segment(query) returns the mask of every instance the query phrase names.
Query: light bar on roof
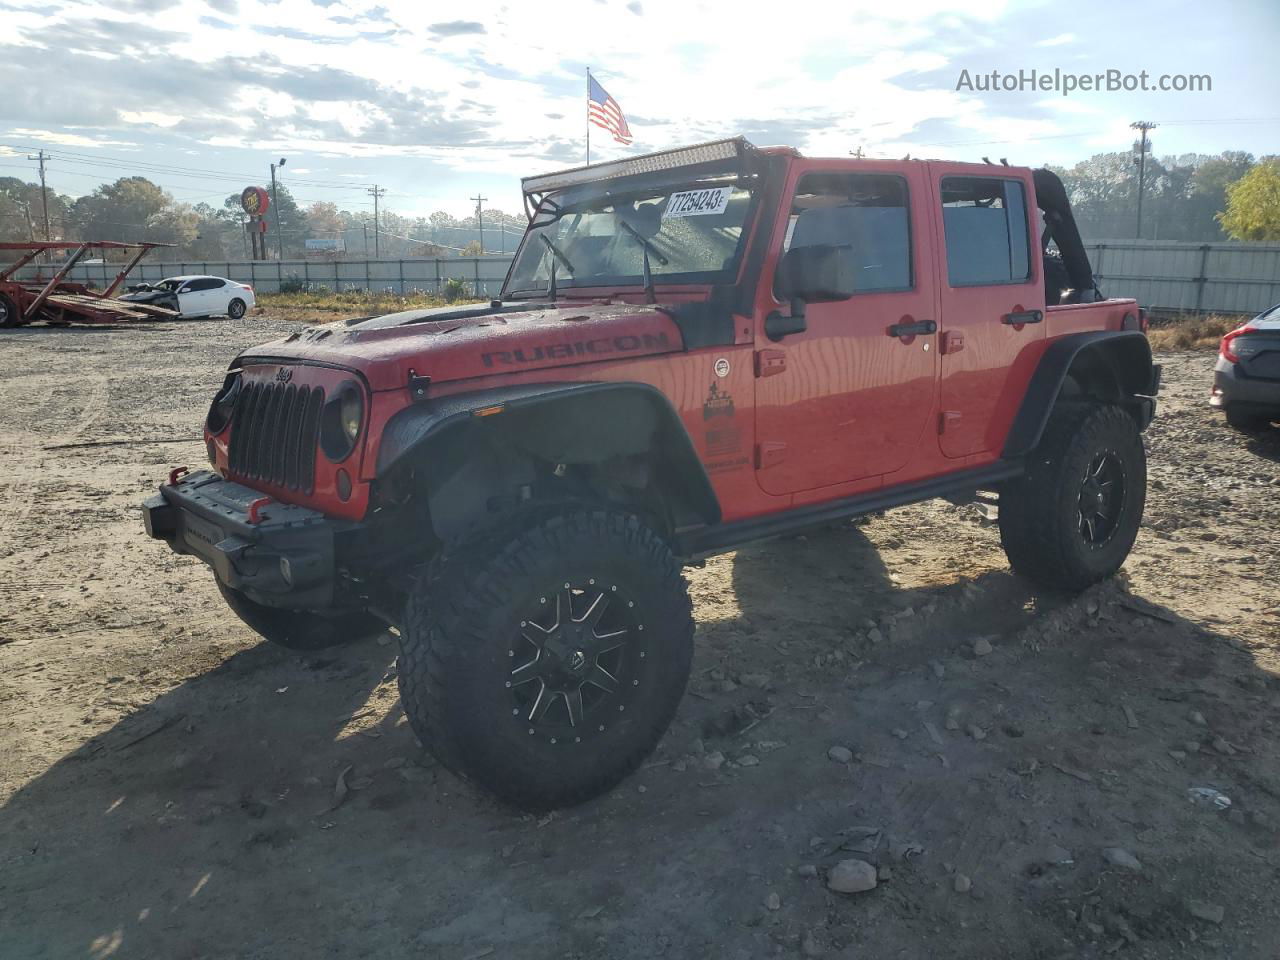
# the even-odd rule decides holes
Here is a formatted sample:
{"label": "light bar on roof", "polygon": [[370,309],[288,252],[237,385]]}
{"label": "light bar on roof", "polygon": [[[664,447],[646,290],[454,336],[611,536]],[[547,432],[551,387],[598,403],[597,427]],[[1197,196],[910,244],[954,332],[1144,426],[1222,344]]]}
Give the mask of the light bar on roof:
{"label": "light bar on roof", "polygon": [[639,174],[665,171],[688,166],[740,158],[755,147],[742,137],[712,142],[525,178],[521,181],[524,194],[542,193],[584,183]]}

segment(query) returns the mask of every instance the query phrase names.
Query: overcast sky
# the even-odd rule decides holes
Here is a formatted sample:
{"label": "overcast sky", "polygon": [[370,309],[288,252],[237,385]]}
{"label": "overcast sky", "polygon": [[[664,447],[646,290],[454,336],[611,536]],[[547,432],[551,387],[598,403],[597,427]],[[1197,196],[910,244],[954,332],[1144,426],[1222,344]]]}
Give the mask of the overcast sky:
{"label": "overcast sky", "polygon": [[[853,0],[711,3],[698,0],[561,0],[524,3],[384,0],[0,0],[0,174],[35,178],[27,151],[48,150],[50,185],[74,196],[133,171],[147,175],[182,200],[215,202],[251,183],[264,183],[271,159],[289,158],[282,175],[300,201],[328,200],[352,210],[371,209],[368,184],[386,187],[385,207],[412,217],[441,209],[465,216],[477,191],[493,206],[519,211],[519,176],[582,163],[585,127],[585,69],[588,65],[627,114],[636,142],[624,149],[593,129],[593,161],[742,133],[758,144],[788,143],[810,153],[963,158],[1006,157],[1015,164],[1070,163],[1095,153],[1129,148],[1135,118],[1162,122],[1153,135],[1157,155],[1239,149],[1280,154],[1280,77],[1275,64],[1280,18],[1277,0],[1160,3]],[[1213,92],[987,93],[955,89],[960,75],[1031,69],[1092,73],[1109,69],[1211,75]]]}

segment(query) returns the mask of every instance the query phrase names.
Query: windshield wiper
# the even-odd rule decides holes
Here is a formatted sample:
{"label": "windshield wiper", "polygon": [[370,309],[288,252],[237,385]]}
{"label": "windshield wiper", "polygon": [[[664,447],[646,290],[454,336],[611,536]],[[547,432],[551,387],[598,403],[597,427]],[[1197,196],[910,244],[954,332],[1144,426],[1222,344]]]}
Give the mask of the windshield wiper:
{"label": "windshield wiper", "polygon": [[571,276],[576,272],[572,264],[561,250],[544,234],[537,235],[541,241],[552,254],[554,258],[560,262],[569,272]]}
{"label": "windshield wiper", "polygon": [[664,266],[669,263],[668,259],[664,256],[644,237],[637,230],[624,220],[618,220],[620,226],[639,242],[642,248],[642,265],[643,273],[642,277],[647,303],[651,304],[656,303],[656,297],[651,270],[650,259],[651,248],[658,261]]}

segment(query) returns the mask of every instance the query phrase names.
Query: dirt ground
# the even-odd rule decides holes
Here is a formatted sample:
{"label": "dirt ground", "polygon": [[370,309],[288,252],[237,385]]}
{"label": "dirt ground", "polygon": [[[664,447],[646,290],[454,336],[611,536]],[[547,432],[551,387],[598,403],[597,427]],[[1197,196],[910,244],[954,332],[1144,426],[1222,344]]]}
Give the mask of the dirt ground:
{"label": "dirt ground", "polygon": [[[541,819],[513,813],[437,768],[416,745],[397,703],[393,638],[371,638],[321,656],[296,656],[263,644],[224,609],[207,568],[144,537],[137,506],[172,465],[204,461],[197,426],[230,357],[294,324],[263,316],[151,328],[5,331],[0,346],[0,958],[438,958],[1072,957],[1277,957],[1280,953],[1280,590],[1280,438],[1235,434],[1204,403],[1213,358],[1207,353],[1166,354],[1162,408],[1148,436],[1152,479],[1146,524],[1123,575],[1075,599],[1037,593],[1007,572],[995,527],[980,508],[936,502],[726,555],[688,572],[700,626],[694,676],[676,722],[650,764],[607,798]],[[878,887],[852,896],[827,889],[828,869],[850,857],[878,866]],[[1202,786],[1229,796],[1229,809],[1190,799]],[[833,746],[851,751],[847,764],[828,758]],[[334,804],[341,772],[350,791]]]}

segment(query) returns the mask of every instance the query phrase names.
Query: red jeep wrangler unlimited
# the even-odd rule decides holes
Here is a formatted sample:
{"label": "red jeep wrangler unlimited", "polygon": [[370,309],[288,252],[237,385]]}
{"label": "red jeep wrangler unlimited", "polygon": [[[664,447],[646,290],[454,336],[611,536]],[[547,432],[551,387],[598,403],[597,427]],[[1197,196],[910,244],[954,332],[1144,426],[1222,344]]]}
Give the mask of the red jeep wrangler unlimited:
{"label": "red jeep wrangler unlimited", "polygon": [[753,540],[928,498],[998,491],[1001,539],[1015,569],[1047,588],[1077,590],[1118,570],[1135,540],[1146,496],[1142,431],[1152,419],[1159,379],[1135,302],[1100,298],[1061,183],[1050,171],[965,163],[814,158],[732,139],[523,180],[529,223],[498,301],[324,324],[245,352],[234,361],[206,416],[209,471],[176,471],[145,506],[147,532],[211,565],[230,608],[265,638],[293,649],[316,649],[392,625],[399,632],[402,704],[418,736],[442,763],[522,807],[544,808],[584,801],[618,783],[653,750],[677,710],[691,665],[693,622],[681,565]]}

